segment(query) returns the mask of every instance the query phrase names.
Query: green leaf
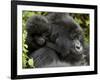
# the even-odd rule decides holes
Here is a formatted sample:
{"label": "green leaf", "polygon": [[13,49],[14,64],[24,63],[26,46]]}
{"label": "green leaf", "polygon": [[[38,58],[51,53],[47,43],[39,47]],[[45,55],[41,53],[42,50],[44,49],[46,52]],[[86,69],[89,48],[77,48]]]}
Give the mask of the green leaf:
{"label": "green leaf", "polygon": [[29,63],[30,67],[34,67],[34,63],[32,58],[28,60],[28,65]]}

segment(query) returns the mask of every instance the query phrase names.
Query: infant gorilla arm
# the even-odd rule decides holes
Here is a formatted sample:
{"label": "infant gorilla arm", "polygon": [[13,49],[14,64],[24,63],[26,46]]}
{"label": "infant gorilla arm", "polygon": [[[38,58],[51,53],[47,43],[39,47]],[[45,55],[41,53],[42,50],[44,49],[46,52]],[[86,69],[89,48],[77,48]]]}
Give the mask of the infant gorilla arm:
{"label": "infant gorilla arm", "polygon": [[[85,49],[84,37],[83,36],[84,34],[80,26],[74,21],[72,17],[67,14],[59,13],[49,13],[46,17],[42,16],[34,16],[30,18],[29,19],[27,22],[27,30],[28,34],[27,37],[26,42],[28,46],[29,53],[30,55],[28,56],[32,57],[35,64],[35,67],[61,67],[74,65],[82,65],[80,61],[84,60],[85,58],[82,56],[87,55],[88,55],[88,51],[83,50]],[[84,52],[87,52],[87,54],[84,54]]]}

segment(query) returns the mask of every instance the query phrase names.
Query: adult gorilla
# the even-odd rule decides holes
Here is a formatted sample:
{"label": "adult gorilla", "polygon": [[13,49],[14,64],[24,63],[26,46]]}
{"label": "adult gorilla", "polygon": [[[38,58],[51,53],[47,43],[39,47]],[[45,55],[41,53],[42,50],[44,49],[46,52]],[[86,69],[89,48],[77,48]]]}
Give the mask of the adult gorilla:
{"label": "adult gorilla", "polygon": [[[74,21],[72,17],[67,14],[61,13],[49,13],[46,17],[44,16],[34,16],[30,18],[29,19],[27,22],[27,30],[28,34],[27,36],[26,43],[28,44],[29,56],[32,57],[35,64],[35,67],[58,67],[77,65],[83,65],[85,61],[86,65],[88,62],[88,61],[86,62],[87,59],[84,59],[89,57],[88,55],[87,57],[89,50],[88,52],[88,48],[85,47],[84,38],[84,34],[82,28]],[[87,55],[86,53],[87,51]]]}

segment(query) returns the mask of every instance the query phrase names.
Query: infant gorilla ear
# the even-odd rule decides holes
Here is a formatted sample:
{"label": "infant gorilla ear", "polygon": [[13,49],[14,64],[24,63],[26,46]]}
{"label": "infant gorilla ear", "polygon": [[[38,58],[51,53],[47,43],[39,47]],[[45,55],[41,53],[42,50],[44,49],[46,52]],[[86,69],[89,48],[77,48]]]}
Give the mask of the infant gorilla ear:
{"label": "infant gorilla ear", "polygon": [[27,20],[26,26],[27,34],[26,43],[28,46],[28,48],[29,54],[33,52],[34,50],[38,49],[46,44],[46,40],[49,39],[47,37],[49,36],[51,32],[50,33],[50,28],[49,23],[45,16],[39,15],[35,15],[31,17]]}

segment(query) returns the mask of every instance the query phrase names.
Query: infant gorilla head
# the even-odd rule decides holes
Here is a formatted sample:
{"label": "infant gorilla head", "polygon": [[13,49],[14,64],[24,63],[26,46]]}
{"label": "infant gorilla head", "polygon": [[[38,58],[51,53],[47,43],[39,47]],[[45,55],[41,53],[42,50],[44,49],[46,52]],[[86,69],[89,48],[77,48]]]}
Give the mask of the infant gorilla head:
{"label": "infant gorilla head", "polygon": [[[27,30],[28,34],[26,40],[26,44],[27,42],[29,52],[29,56],[33,58],[34,62],[36,67],[55,67],[59,66],[63,67],[64,66],[68,66],[68,64],[73,65],[74,65],[80,61],[84,58],[85,59],[83,56],[85,52],[85,45],[84,40],[82,28],[74,21],[72,17],[67,14],[61,13],[50,13],[46,16],[34,16],[30,18],[29,19],[27,22]],[[87,55],[89,53],[85,54]]]}

